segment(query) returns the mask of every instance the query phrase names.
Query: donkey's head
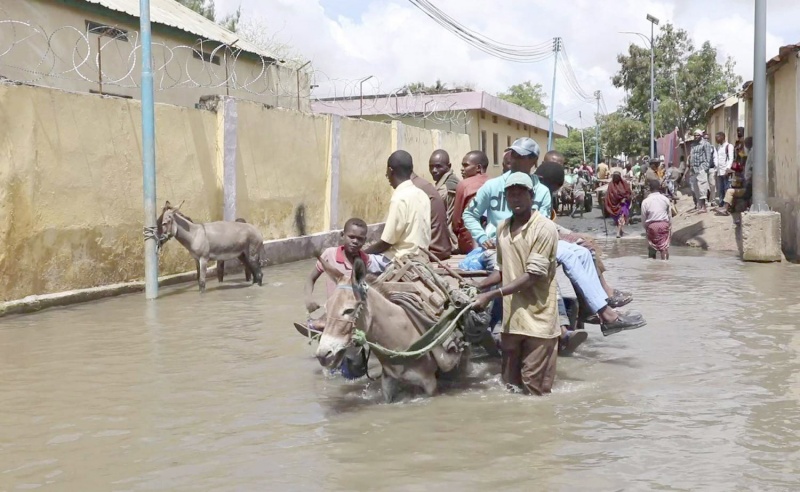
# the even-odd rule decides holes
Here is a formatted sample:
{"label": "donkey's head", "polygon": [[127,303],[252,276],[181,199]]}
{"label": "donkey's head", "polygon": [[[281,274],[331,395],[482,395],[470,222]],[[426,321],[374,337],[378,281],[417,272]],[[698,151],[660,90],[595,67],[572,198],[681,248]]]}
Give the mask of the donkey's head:
{"label": "donkey's head", "polygon": [[180,213],[179,209],[182,204],[177,207],[173,207],[169,201],[166,201],[161,214],[157,220],[157,234],[159,238],[159,243],[162,244],[169,240],[177,234],[177,225],[175,219],[175,215]]}
{"label": "donkey's head", "polygon": [[322,366],[330,368],[337,367],[341,362],[346,349],[353,344],[353,336],[355,329],[359,327],[363,328],[368,325],[367,294],[366,267],[363,261],[359,258],[355,260],[351,277],[347,277],[320,258],[320,262],[326,272],[337,284],[335,291],[326,303],[327,318],[325,327],[316,352],[316,356]]}

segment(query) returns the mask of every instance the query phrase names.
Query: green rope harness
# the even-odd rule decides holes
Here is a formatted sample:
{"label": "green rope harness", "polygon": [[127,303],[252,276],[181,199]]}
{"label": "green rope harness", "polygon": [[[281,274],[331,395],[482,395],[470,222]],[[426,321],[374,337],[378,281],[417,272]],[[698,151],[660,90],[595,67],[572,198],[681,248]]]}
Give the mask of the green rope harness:
{"label": "green rope harness", "polygon": [[454,317],[455,309],[448,310],[437,323],[405,351],[392,350],[373,342],[368,341],[366,337],[366,333],[360,330],[356,329],[353,334],[353,340],[356,345],[361,346],[366,346],[379,353],[389,356],[389,361],[393,363],[399,363],[415,359],[431,351],[439,345],[456,329],[458,320],[471,308],[471,304],[466,304]]}

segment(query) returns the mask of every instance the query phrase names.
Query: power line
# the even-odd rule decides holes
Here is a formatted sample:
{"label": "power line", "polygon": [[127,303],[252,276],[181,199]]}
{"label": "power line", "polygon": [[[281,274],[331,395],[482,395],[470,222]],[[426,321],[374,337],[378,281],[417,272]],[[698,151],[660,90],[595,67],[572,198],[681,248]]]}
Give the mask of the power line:
{"label": "power line", "polygon": [[411,4],[437,23],[472,46],[488,54],[504,60],[522,63],[533,63],[545,60],[553,56],[554,50],[553,41],[549,40],[532,46],[525,46],[502,43],[479,33],[463,25],[427,0],[408,0]]}

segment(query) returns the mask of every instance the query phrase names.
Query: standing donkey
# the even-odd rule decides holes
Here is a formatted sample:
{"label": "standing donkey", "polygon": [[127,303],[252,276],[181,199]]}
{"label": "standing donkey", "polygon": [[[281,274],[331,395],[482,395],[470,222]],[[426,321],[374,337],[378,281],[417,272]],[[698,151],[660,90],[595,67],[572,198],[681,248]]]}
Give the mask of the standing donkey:
{"label": "standing donkey", "polygon": [[201,293],[205,291],[208,260],[221,261],[239,259],[252,274],[253,282],[262,285],[261,256],[263,248],[263,236],[253,225],[241,222],[230,222],[220,221],[197,224],[193,222],[167,201],[164,207],[159,224],[160,228],[164,235],[163,242],[174,236],[190,253],[198,263],[198,282]]}

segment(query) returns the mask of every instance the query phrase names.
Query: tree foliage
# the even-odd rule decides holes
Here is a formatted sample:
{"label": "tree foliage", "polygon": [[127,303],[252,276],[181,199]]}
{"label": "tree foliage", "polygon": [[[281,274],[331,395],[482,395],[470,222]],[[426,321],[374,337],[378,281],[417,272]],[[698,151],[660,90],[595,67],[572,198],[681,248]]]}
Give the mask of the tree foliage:
{"label": "tree foliage", "polygon": [[[698,50],[686,31],[668,23],[661,27],[655,41],[655,65],[656,135],[670,132],[677,126],[683,131],[704,125],[708,108],[717,101],[733,93],[741,86],[742,79],[733,72],[735,64],[730,57],[721,65],[717,60],[717,51],[706,41]],[[626,54],[619,54],[617,60],[620,65],[619,71],[612,77],[613,85],[626,91],[627,97],[621,116],[627,115],[647,124],[649,132],[650,64],[650,48],[631,43]]]}
{"label": "tree foliage", "polygon": [[547,96],[544,92],[541,83],[533,84],[529,81],[513,85],[505,92],[498,93],[497,96],[506,101],[520,106],[540,115],[547,116],[547,107],[544,101]]}
{"label": "tree foliage", "polygon": [[214,0],[178,0],[181,4],[211,20],[227,30],[239,34],[241,38],[263,49],[278,59],[298,65],[302,63],[302,57],[291,46],[278,42],[268,29],[265,21],[260,18],[242,18],[241,5],[235,11],[220,18],[216,16]]}
{"label": "tree foliage", "polygon": [[215,13],[215,5],[214,0],[178,0],[179,3],[213,21],[215,21],[216,16]]}
{"label": "tree foliage", "polygon": [[623,154],[630,156],[637,156],[649,153],[649,124],[639,119],[634,118],[621,111],[605,115],[601,115],[598,119],[601,133],[600,138],[606,154],[610,156],[616,156]]}
{"label": "tree foliage", "polygon": [[470,83],[460,84],[454,84],[451,89],[447,83],[443,83],[441,80],[437,79],[434,84],[428,85],[423,82],[417,82],[406,84],[404,87],[405,90],[413,94],[439,94],[468,91],[474,90],[474,86]]}
{"label": "tree foliage", "polygon": [[[583,143],[580,129],[571,127],[568,127],[568,138],[563,138],[555,139],[554,143],[555,149],[565,155],[567,166],[578,166],[583,160]],[[586,161],[593,164],[595,159],[596,141],[594,127],[584,129],[584,134],[586,150]],[[603,149],[600,147],[600,156],[603,157]]]}

